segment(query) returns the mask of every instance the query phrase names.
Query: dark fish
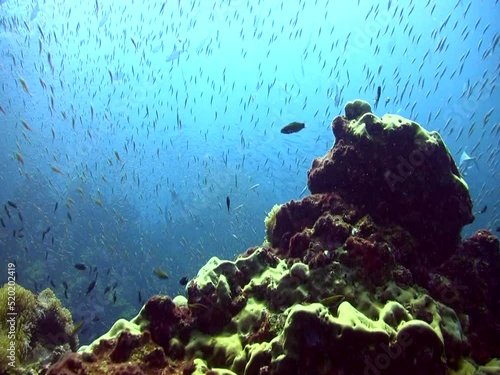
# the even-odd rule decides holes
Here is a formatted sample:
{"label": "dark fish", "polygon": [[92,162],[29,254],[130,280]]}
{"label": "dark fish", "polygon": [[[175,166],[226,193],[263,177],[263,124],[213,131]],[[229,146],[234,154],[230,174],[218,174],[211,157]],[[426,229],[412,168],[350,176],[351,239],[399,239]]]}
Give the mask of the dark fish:
{"label": "dark fish", "polygon": [[56,286],[52,279],[50,279],[50,283],[54,289],[55,287],[56,289]]}
{"label": "dark fish", "polygon": [[183,286],[187,285],[187,284],[189,280],[187,276],[183,276],[179,281],[179,284]]}
{"label": "dark fish", "polygon": [[96,284],[97,279],[94,279],[89,285],[87,289],[86,294],[87,295],[93,290]]}
{"label": "dark fish", "polygon": [[21,222],[23,222],[23,217],[20,211],[18,211],[18,216]]}
{"label": "dark fish", "polygon": [[46,252],[45,260],[49,259],[48,258],[48,249]]}
{"label": "dark fish", "polygon": [[6,228],[6,226],[2,218],[0,218],[0,222],[3,228]]}
{"label": "dark fish", "polygon": [[108,286],[107,286],[104,291],[104,295],[108,293],[109,292],[111,288]]}
{"label": "dark fish", "polygon": [[58,206],[58,202],[56,202],[55,205],[54,210],[54,214],[57,210]]}
{"label": "dark fish", "polygon": [[87,267],[83,264],[82,263],[78,263],[74,265],[75,268],[79,270],[83,270],[82,271],[86,270]]}
{"label": "dark fish", "polygon": [[8,200],[7,202],[10,207],[11,205],[11,207],[16,209],[18,208],[16,204],[13,202]]}
{"label": "dark fish", "polygon": [[115,303],[117,299],[116,292],[117,291],[114,291],[113,296],[113,303]]}
{"label": "dark fish", "polygon": [[297,122],[293,122],[285,126],[281,129],[281,133],[286,134],[296,133],[305,128],[305,124],[303,123]]}
{"label": "dark fish", "polygon": [[67,282],[64,280],[62,280],[62,283],[64,290],[67,290],[68,288]]}
{"label": "dark fish", "polygon": [[112,287],[112,290],[115,290],[118,284],[118,282],[115,282]]}
{"label": "dark fish", "polygon": [[482,214],[486,212],[488,207],[487,205],[484,205],[480,211],[478,211],[478,214]]}
{"label": "dark fish", "polygon": [[138,300],[141,305],[143,301],[142,298],[141,292],[139,289],[138,291]]}
{"label": "dark fish", "polygon": [[52,235],[51,241],[52,247],[54,244],[54,238]]}
{"label": "dark fish", "polygon": [[64,295],[66,299],[68,299],[67,290],[66,288],[64,291]]}
{"label": "dark fish", "polygon": [[96,322],[100,320],[99,316],[97,315],[95,315],[92,319],[93,322]]}
{"label": "dark fish", "polygon": [[37,283],[35,280],[34,285],[35,293],[38,293],[38,288]]}
{"label": "dark fish", "polygon": [[377,88],[377,92],[374,103],[374,108],[376,109],[378,105],[380,99],[381,93],[381,86],[378,86]]}
{"label": "dark fish", "polygon": [[6,204],[5,206],[4,204],[4,208],[7,215],[10,220],[11,218],[11,216],[9,211]]}
{"label": "dark fish", "polygon": [[42,243],[44,240],[46,235],[51,229],[50,225],[43,233],[42,231]]}
{"label": "dark fish", "polygon": [[226,198],[226,204],[228,212],[230,211],[230,199],[228,195]]}
{"label": "dark fish", "polygon": [[70,221],[71,222],[72,222],[72,218],[69,212],[68,211],[67,216]]}

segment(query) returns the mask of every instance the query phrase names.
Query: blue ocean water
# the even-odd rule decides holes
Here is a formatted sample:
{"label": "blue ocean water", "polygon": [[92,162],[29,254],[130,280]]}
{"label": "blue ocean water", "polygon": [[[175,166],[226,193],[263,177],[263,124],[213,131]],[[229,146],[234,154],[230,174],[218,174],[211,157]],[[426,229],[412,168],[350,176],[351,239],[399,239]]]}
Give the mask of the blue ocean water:
{"label": "blue ocean water", "polygon": [[[474,201],[477,221],[464,229],[464,237],[483,227],[493,232],[499,228],[499,92],[496,86],[499,69],[498,1],[310,1],[94,1],[6,1],[0,1],[0,204],[0,260],[6,272],[0,272],[0,282],[6,282],[7,262],[16,262],[18,284],[36,292],[50,286],[78,321],[85,321],[79,338],[83,344],[103,333],[120,317],[132,318],[149,297],[160,292],[174,295],[185,292],[178,280],[196,275],[198,269],[212,256],[230,259],[264,240],[264,217],[274,204],[299,198],[307,182],[307,171],[314,157],[323,156],[335,141],[329,125],[348,101],[359,97],[373,104],[379,85],[382,93],[375,114],[395,113],[421,123],[426,129],[439,131],[456,160],[474,158],[460,165]],[[280,128],[293,121],[304,122],[307,127],[296,134],[280,134]],[[161,279],[152,271],[157,268],[168,273],[169,279]],[[74,264],[85,264],[85,270],[75,269]]]}

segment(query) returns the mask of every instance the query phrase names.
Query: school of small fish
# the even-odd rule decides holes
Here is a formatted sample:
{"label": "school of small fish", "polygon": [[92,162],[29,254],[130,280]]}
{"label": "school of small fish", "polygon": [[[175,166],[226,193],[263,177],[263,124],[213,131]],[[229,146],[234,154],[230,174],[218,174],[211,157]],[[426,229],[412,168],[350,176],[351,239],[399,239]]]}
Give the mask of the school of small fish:
{"label": "school of small fish", "polygon": [[[176,295],[210,257],[230,258],[263,241],[265,216],[274,204],[303,196],[312,159],[323,155],[335,142],[329,126],[348,100],[359,98],[369,101],[378,116],[393,112],[441,133],[470,189],[475,205],[476,229],[500,230],[499,207],[499,164],[500,117],[496,104],[500,103],[498,90],[500,31],[494,15],[499,13],[498,0],[437,2],[429,0],[336,2],[332,0],[294,1],[194,0],[131,2],[95,0],[88,2],[16,2],[12,0],[0,2],[0,132],[1,186],[0,243],[4,256],[19,264],[19,283],[37,292],[49,286],[75,311],[76,331],[105,330],[129,304],[137,307],[154,294],[161,292]],[[340,297],[324,302],[335,306]]]}

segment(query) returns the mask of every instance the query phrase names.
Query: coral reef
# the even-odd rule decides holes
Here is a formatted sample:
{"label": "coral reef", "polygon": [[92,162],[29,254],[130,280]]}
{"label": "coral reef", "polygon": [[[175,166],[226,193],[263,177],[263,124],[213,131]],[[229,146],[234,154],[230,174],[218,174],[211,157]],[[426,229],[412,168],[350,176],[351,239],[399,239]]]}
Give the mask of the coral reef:
{"label": "coral reef", "polygon": [[337,192],[346,201],[369,215],[380,224],[385,226],[400,225],[410,232],[417,242],[418,247],[427,249],[424,255],[419,254],[419,260],[426,266],[437,265],[450,256],[460,241],[460,232],[463,225],[473,222],[472,203],[467,186],[460,174],[448,150],[437,132],[428,132],[415,122],[396,115],[385,115],[380,119],[368,110],[370,104],[357,101],[347,104],[346,108],[353,107],[358,109],[350,109],[351,117],[339,116],[333,120],[332,129],[336,139],[335,145],[324,157],[315,159],[308,173],[308,185],[312,194]]}
{"label": "coral reef", "polygon": [[500,352],[499,295],[500,253],[498,239],[487,231],[481,231],[461,243],[460,229],[473,220],[471,200],[467,188],[439,135],[427,132],[416,123],[393,115],[376,118],[367,102],[355,101],[346,105],[346,115],[335,118],[332,127],[337,140],[326,156],[315,160],[308,174],[311,195],[273,208],[265,221],[267,238],[263,245],[249,249],[233,261],[211,258],[186,287],[186,297],[154,296],[131,322],[120,319],[108,333],[91,344],[63,358],[49,369],[48,374],[244,374],[248,375],[353,374],[500,374]]}
{"label": "coral reef", "polygon": [[[39,372],[58,360],[63,353],[77,350],[79,337],[75,334],[71,314],[61,303],[52,290],[46,289],[36,296],[30,291],[18,285],[12,286],[16,291],[9,294],[16,297],[10,300],[16,302],[12,305],[7,303],[9,292],[9,285],[5,284],[0,290],[0,315],[3,319],[0,323],[0,342],[3,348],[9,348],[12,340],[15,348],[14,365],[13,367],[5,349],[0,354],[0,373],[25,373],[30,370]],[[6,315],[9,311],[15,313],[15,332],[9,336],[10,330],[8,318],[13,315]],[[6,310],[11,305],[15,311]]]}

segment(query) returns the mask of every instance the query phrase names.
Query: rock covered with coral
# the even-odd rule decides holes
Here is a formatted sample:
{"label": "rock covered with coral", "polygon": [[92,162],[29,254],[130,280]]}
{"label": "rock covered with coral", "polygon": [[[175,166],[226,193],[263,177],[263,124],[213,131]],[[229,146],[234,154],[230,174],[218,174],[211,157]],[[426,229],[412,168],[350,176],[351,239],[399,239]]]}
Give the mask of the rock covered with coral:
{"label": "rock covered with coral", "polygon": [[[212,258],[186,286],[187,297],[156,296],[149,300],[133,321],[119,320],[106,335],[62,360],[49,370],[49,374],[75,373],[96,374],[300,374],[491,374],[500,372],[499,322],[500,256],[498,238],[483,230],[461,244],[459,240],[460,228],[473,219],[468,191],[440,137],[403,118],[387,115],[380,119],[371,114],[369,103],[353,102],[346,105],[346,116],[339,116],[332,123],[337,142],[324,158],[315,160],[309,174],[310,196],[275,207],[266,219],[267,240],[263,245],[249,249],[234,261]],[[403,180],[396,179],[398,189],[391,190],[388,178],[404,159],[421,160]]]}
{"label": "rock covered with coral", "polygon": [[436,132],[429,132],[415,122],[396,115],[387,114],[380,119],[372,113],[368,103],[357,100],[346,105],[346,116],[338,116],[333,120],[332,129],[336,139],[334,147],[323,157],[315,159],[308,173],[308,187],[313,194],[337,192],[344,199],[372,217],[379,223],[387,226],[395,224],[400,225],[411,233],[421,248],[427,248],[424,261],[429,264],[438,264],[450,255],[459,242],[461,227],[473,221],[472,204],[468,189],[440,135]]}
{"label": "rock covered with coral", "polygon": [[[0,290],[0,315],[3,319],[0,323],[0,340],[2,349],[10,347],[13,341],[15,349],[14,367],[6,349],[0,352],[0,373],[12,373],[12,374],[42,371],[52,363],[57,361],[62,354],[76,350],[78,346],[78,337],[75,332],[71,314],[68,309],[64,308],[51,289],[46,289],[37,295],[18,285],[13,286],[16,292],[9,293],[9,285],[5,284]],[[9,313],[15,313],[15,332],[10,331],[8,317],[13,317]],[[7,303],[9,294],[13,299],[8,300],[16,302],[12,305]],[[15,311],[7,311],[7,306],[13,306]]]}

